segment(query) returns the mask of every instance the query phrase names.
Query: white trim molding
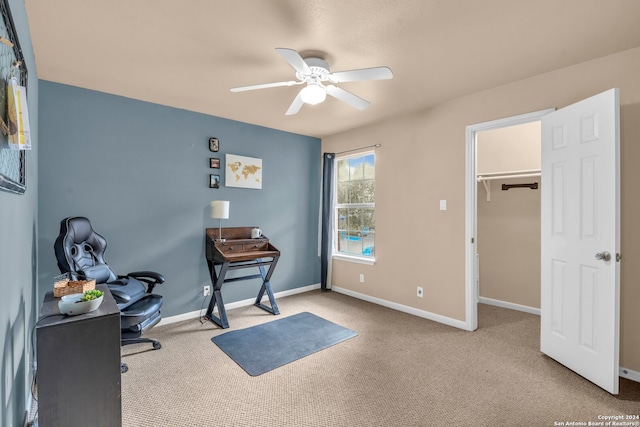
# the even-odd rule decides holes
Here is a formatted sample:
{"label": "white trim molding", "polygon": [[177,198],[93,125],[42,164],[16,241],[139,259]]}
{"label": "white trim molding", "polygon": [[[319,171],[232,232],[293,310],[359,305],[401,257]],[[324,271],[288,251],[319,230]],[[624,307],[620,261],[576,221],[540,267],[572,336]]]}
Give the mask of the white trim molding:
{"label": "white trim molding", "polygon": [[477,264],[477,213],[477,202],[476,145],[476,136],[478,132],[538,121],[545,115],[556,109],[552,108],[519,115],[485,122],[467,126],[465,130],[466,175],[465,184],[465,296],[466,330],[477,330],[477,321],[478,285],[476,280]]}
{"label": "white trim molding", "polygon": [[479,302],[489,305],[515,310],[532,314],[540,316],[541,313],[539,308],[532,307],[518,304],[489,298],[483,297],[479,297]]}
{"label": "white trim molding", "polygon": [[[203,314],[203,309],[198,310],[185,313],[161,319],[157,326],[161,326],[188,320],[200,318]],[[278,298],[289,296],[314,290],[320,289],[320,283],[301,287],[275,293],[274,296]],[[255,298],[251,298],[226,304],[224,305],[226,310],[253,305],[255,301]],[[263,300],[267,298],[266,294],[263,299]]]}
{"label": "white trim molding", "polygon": [[460,329],[467,330],[466,323],[463,321],[422,310],[385,300],[335,286],[331,289],[336,292],[379,305],[430,320]]}
{"label": "white trim molding", "polygon": [[623,367],[620,367],[619,376],[636,382],[640,382],[640,372],[638,371],[631,370]]}
{"label": "white trim molding", "polygon": [[368,258],[342,254],[338,253],[334,253],[332,256],[332,259],[342,261],[352,262],[357,263],[369,265],[375,265],[375,258]]}

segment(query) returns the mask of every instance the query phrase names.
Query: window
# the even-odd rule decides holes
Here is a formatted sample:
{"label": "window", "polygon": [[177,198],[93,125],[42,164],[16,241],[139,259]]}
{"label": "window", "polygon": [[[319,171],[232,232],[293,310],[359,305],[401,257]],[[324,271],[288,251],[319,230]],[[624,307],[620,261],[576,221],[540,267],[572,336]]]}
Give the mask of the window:
{"label": "window", "polygon": [[334,255],[343,255],[374,260],[375,256],[375,154],[371,152],[336,159],[337,172],[336,183],[336,201],[334,214],[338,237],[335,243]]}

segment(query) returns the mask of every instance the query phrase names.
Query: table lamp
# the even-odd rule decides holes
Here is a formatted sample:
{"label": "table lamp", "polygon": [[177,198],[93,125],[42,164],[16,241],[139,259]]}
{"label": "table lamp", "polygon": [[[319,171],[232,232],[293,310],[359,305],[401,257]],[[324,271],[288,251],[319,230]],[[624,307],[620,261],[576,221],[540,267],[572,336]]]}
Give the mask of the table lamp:
{"label": "table lamp", "polygon": [[221,238],[221,219],[229,219],[229,211],[230,201],[222,201],[216,200],[211,202],[211,217],[214,218],[219,219],[219,241],[223,242],[226,240]]}

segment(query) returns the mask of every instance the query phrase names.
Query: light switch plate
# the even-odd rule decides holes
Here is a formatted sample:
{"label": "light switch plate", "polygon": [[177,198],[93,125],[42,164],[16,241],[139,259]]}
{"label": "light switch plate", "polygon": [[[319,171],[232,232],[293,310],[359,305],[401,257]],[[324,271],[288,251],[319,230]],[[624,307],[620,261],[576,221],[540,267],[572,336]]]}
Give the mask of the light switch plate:
{"label": "light switch plate", "polygon": [[445,211],[447,209],[446,204],[446,200],[440,200],[440,210]]}

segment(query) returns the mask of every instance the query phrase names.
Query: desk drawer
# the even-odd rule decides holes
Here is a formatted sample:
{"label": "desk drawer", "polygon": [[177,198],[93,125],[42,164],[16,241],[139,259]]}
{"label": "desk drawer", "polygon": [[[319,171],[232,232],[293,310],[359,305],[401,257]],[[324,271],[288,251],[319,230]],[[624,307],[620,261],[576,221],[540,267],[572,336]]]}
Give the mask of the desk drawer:
{"label": "desk drawer", "polygon": [[217,244],[217,249],[222,253],[230,253],[241,252],[245,249],[243,249],[243,245],[240,243],[236,244],[218,245]]}
{"label": "desk drawer", "polygon": [[263,251],[268,250],[268,242],[256,241],[258,242],[245,243],[243,246],[243,250],[246,251]]}

